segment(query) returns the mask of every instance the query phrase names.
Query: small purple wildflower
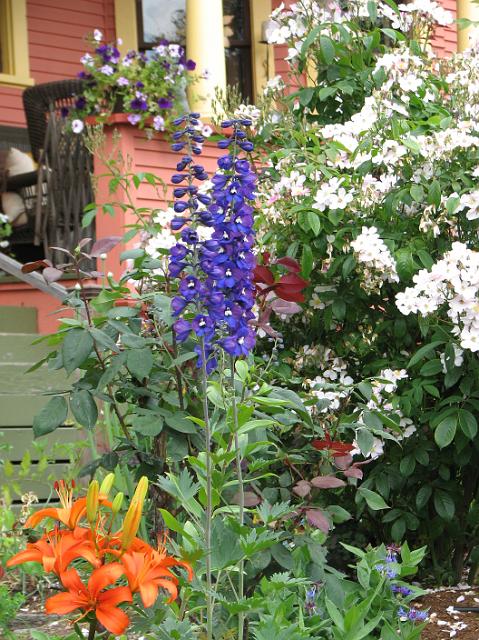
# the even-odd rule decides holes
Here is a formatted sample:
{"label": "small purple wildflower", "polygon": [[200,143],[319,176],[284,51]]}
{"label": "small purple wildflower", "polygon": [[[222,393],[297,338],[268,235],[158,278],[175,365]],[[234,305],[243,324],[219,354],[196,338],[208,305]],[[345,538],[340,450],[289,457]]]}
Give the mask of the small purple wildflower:
{"label": "small purple wildflower", "polygon": [[412,594],[414,592],[409,587],[401,585],[397,585],[393,584],[392,586],[391,584],[391,590],[392,592],[403,596],[406,597]]}
{"label": "small purple wildflower", "polygon": [[397,613],[398,617],[403,621],[408,620],[414,622],[418,621],[419,622],[425,622],[428,618],[428,612],[419,610],[412,608],[407,611],[404,607],[400,607]]}
{"label": "small purple wildflower", "polygon": [[317,609],[316,600],[316,592],[317,588],[315,584],[310,589],[306,591],[305,604],[304,602],[305,613],[310,616],[314,615]]}
{"label": "small purple wildflower", "polygon": [[141,118],[141,116],[137,114],[128,114],[127,119],[131,125],[132,124],[134,126],[138,124],[140,122]]}
{"label": "small purple wildflower", "polygon": [[117,80],[116,82],[118,86],[128,86],[129,84],[129,80],[123,76],[120,76]]}

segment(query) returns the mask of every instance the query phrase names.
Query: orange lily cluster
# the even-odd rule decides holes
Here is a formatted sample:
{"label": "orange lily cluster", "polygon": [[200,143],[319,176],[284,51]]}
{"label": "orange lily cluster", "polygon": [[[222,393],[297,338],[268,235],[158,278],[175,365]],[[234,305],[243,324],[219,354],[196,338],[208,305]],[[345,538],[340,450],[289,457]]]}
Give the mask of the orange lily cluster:
{"label": "orange lily cluster", "polygon": [[[27,544],[27,548],[9,559],[6,566],[11,567],[27,562],[36,562],[42,564],[44,571],[55,573],[66,590],[46,600],[46,613],[64,615],[79,610],[80,614],[75,623],[87,619],[91,622],[97,622],[114,635],[122,635],[130,623],[128,616],[118,605],[133,602],[134,594],[138,593],[145,607],[151,607],[157,600],[160,589],[165,590],[169,595],[168,603],[178,596],[178,579],[170,568],[181,566],[186,569],[190,581],[192,577],[192,570],[189,564],[167,555],[164,543],[155,549],[137,536],[148,486],[147,478],[143,477],[139,482],[123,521],[121,528],[114,530],[114,526],[123,501],[123,494],[119,492],[111,503],[108,499],[115,475],[109,474],[101,485],[96,481],[90,483],[86,497],[73,499],[74,483],[68,485],[62,481],[56,484],[61,506],[57,508],[48,508],[37,511],[25,523],[26,528],[32,529],[45,519],[49,518],[56,521],[54,528],[45,532],[38,541]],[[75,560],[75,567],[70,566]]]}

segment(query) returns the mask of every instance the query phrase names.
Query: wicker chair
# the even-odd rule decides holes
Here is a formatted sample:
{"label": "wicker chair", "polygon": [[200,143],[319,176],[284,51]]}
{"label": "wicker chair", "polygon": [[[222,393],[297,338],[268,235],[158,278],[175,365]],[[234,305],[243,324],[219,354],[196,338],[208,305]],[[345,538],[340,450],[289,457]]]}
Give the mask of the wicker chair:
{"label": "wicker chair", "polygon": [[6,188],[20,193],[24,200],[29,222],[13,234],[12,245],[29,243],[38,246],[42,245],[45,258],[61,260],[59,252],[52,251],[51,247],[60,247],[70,250],[76,247],[83,237],[93,237],[94,231],[92,227],[82,228],[81,221],[84,207],[94,200],[92,185],[93,159],[86,147],[82,136],[71,133],[61,111],[72,106],[77,95],[82,94],[82,81],[73,79],[42,84],[26,89],[22,95],[32,155],[38,166],[38,171],[7,178]]}

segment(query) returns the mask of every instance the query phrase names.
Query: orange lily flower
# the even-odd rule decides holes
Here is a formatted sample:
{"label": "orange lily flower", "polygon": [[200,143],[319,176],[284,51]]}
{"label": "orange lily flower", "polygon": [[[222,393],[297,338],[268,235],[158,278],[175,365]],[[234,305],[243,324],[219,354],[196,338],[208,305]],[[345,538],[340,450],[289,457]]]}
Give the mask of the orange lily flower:
{"label": "orange lily flower", "polygon": [[34,543],[28,543],[26,549],[18,553],[7,561],[7,567],[12,567],[27,562],[37,562],[41,564],[46,572],[53,572],[59,575],[66,571],[69,565],[74,559],[82,558],[95,567],[100,566],[100,561],[91,543],[87,538],[88,530],[77,529],[74,533],[67,530],[56,530],[44,535],[41,539]]}
{"label": "orange lily flower", "polygon": [[51,518],[61,522],[70,529],[74,529],[81,517],[85,514],[86,508],[86,497],[73,501],[73,490],[75,486],[74,482],[69,486],[65,481],[61,480],[55,483],[55,488],[60,499],[61,507],[57,508],[53,507],[38,510],[29,517],[25,524],[25,528],[34,528],[44,519]]}
{"label": "orange lily flower", "polygon": [[151,607],[156,601],[160,587],[168,591],[170,595],[168,602],[175,600],[178,594],[177,586],[178,580],[168,567],[183,566],[188,572],[188,580],[192,579],[193,573],[191,567],[188,563],[178,560],[166,554],[166,550],[162,547],[157,551],[153,549],[127,552],[120,558],[132,593],[139,592],[143,603],[145,607]]}
{"label": "orange lily flower", "polygon": [[101,567],[93,571],[86,586],[82,582],[76,569],[70,569],[61,576],[61,580],[67,591],[50,597],[45,604],[47,613],[63,615],[68,614],[78,609],[82,611],[82,617],[90,612],[94,613],[99,623],[114,635],[121,635],[129,625],[129,619],[125,612],[117,607],[121,602],[132,602],[132,595],[130,589],[125,586],[120,586],[109,589],[105,588],[112,585],[124,574],[123,567],[117,563],[112,563]]}

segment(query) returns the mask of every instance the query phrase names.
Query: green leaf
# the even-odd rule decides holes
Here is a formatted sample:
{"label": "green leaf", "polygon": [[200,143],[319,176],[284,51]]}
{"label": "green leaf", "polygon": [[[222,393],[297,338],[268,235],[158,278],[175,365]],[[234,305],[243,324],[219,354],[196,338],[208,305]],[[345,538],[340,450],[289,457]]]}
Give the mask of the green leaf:
{"label": "green leaf", "polygon": [[334,42],[329,37],[325,35],[321,35],[319,39],[320,43],[320,54],[322,58],[326,65],[331,65],[334,60],[336,53]]}
{"label": "green leaf", "polygon": [[319,233],[321,228],[321,224],[319,216],[315,212],[311,211],[307,211],[306,217],[309,227],[316,237]]}
{"label": "green leaf", "polygon": [[299,100],[301,105],[305,107],[309,104],[313,96],[315,91],[314,87],[309,87],[300,90],[298,96],[299,94]]}
{"label": "green leaf", "polygon": [[68,375],[69,375],[83,363],[89,356],[93,348],[93,339],[86,329],[75,328],[66,333],[62,346],[62,355],[64,367]]}
{"label": "green leaf", "polygon": [[190,420],[186,414],[180,412],[176,412],[169,415],[165,415],[165,420],[168,426],[172,429],[181,433],[187,434],[191,434],[198,433],[199,430],[197,426]]}
{"label": "green leaf", "polygon": [[423,485],[418,491],[416,495],[416,506],[418,510],[422,510],[429,500],[432,494],[432,487],[429,485]]}
{"label": "green leaf", "polygon": [[130,350],[127,356],[127,367],[134,377],[141,381],[148,377],[153,367],[153,356],[151,350],[147,347],[142,349],[136,349]]}
{"label": "green leaf", "polygon": [[428,203],[435,206],[437,209],[440,205],[441,201],[441,188],[439,183],[437,180],[433,180],[430,185],[428,191]]}
{"label": "green leaf", "polygon": [[304,245],[303,248],[301,262],[301,269],[302,275],[307,279],[310,275],[313,267],[314,261],[312,249],[309,245]]}
{"label": "green leaf", "polygon": [[49,400],[49,401],[33,419],[33,429],[34,437],[37,438],[52,432],[57,428],[65,423],[68,413],[68,406],[66,400],[63,396],[55,396]]}
{"label": "green leaf", "polygon": [[459,424],[461,429],[465,436],[471,440],[473,440],[477,434],[478,428],[477,420],[473,414],[469,411],[461,408],[458,412]]}
{"label": "green leaf", "polygon": [[90,392],[84,389],[76,390],[70,395],[70,408],[75,419],[79,424],[89,429],[93,429],[96,424],[98,417],[98,411],[96,403]]}
{"label": "green leaf", "polygon": [[339,298],[335,299],[332,305],[332,310],[334,315],[337,320],[341,321],[345,318],[346,312],[346,304],[344,300],[342,299]]}
{"label": "green leaf", "polygon": [[358,494],[362,496],[365,500],[370,509],[375,510],[389,509],[390,508],[381,496],[377,493],[361,486],[358,490]]}
{"label": "green leaf", "polygon": [[446,520],[452,520],[455,512],[455,506],[453,498],[446,492],[439,489],[434,492],[434,506],[437,513],[440,517]]}
{"label": "green leaf", "polygon": [[434,438],[436,443],[441,449],[449,445],[454,439],[456,432],[457,428],[458,418],[457,414],[453,414],[444,418],[438,425],[435,430],[434,434]]}
{"label": "green leaf", "polygon": [[420,369],[420,374],[424,376],[432,376],[442,372],[442,364],[439,358],[426,362]]}
{"label": "green leaf", "polygon": [[415,458],[411,455],[401,458],[400,467],[400,472],[403,476],[407,477],[411,475],[414,471],[416,464]]}
{"label": "green leaf", "polygon": [[97,343],[104,348],[110,350],[114,352],[118,352],[119,348],[116,344],[114,340],[104,331],[97,328],[89,328],[89,332],[95,341]]}
{"label": "green leaf", "polygon": [[425,345],[418,350],[412,357],[408,363],[407,368],[409,368],[413,366],[419,362],[433,351],[439,345],[444,343],[444,340],[438,340]]}

